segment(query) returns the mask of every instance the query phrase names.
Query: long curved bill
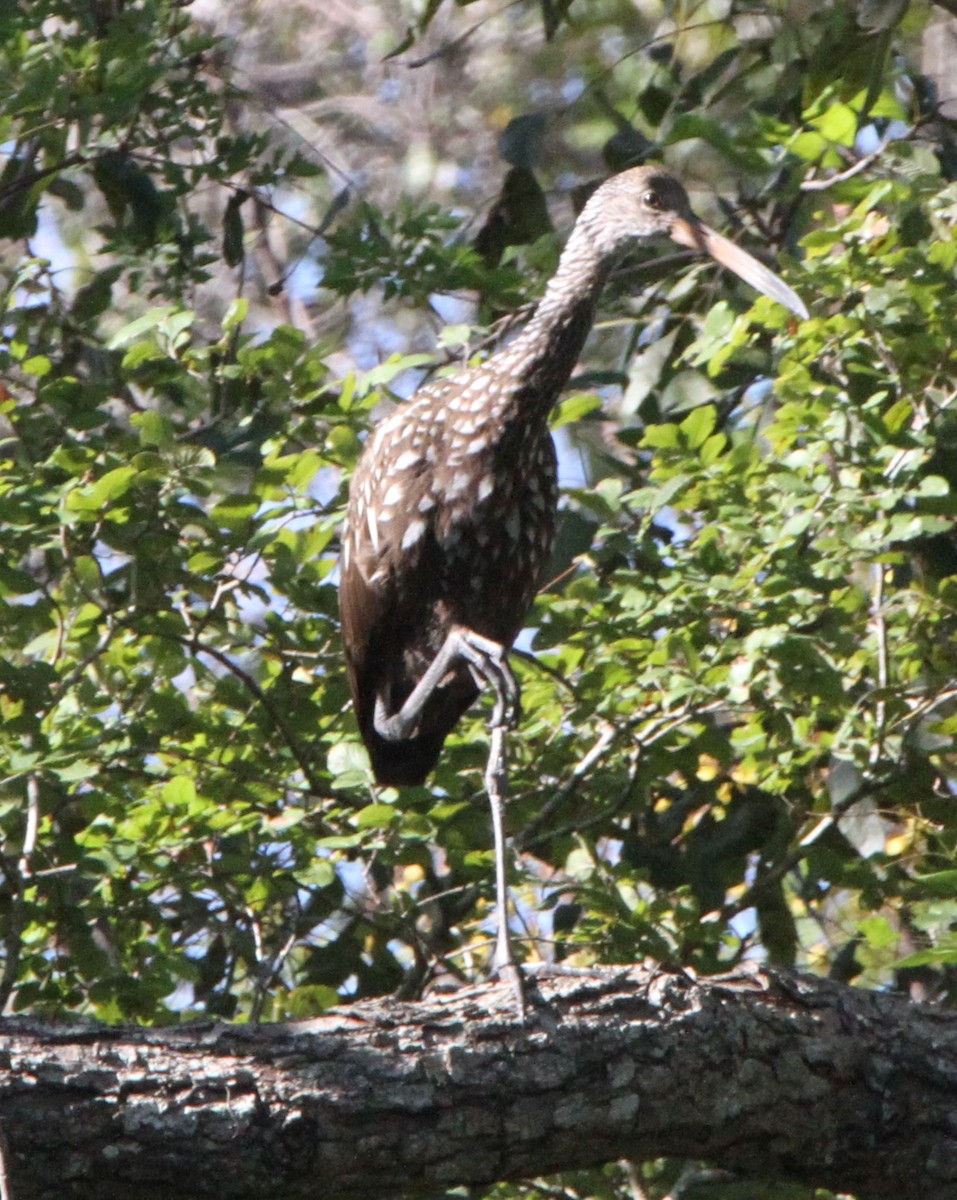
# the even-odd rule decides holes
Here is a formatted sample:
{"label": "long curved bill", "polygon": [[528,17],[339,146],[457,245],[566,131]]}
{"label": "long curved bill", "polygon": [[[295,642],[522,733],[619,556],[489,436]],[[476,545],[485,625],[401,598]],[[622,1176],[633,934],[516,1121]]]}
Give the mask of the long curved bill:
{"label": "long curved bill", "polygon": [[802,319],[807,319],[809,314],[802,300],[783,280],[748,253],[703,222],[677,216],[670,227],[670,236],[678,244],[699,252],[707,254],[724,267],[732,271],[758,291],[781,304]]}

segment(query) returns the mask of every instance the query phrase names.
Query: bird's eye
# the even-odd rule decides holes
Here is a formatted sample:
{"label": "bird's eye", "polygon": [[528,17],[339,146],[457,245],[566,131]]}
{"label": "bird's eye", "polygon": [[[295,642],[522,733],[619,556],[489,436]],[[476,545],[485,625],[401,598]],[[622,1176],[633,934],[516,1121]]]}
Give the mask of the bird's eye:
{"label": "bird's eye", "polygon": [[661,208],[661,200],[657,192],[653,191],[647,191],[643,196],[643,204],[648,208],[656,210]]}

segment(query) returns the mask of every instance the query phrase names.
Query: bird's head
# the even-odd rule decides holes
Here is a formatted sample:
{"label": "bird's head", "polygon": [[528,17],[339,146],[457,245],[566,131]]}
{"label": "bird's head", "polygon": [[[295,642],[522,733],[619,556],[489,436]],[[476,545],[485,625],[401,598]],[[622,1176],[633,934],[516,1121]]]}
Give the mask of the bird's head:
{"label": "bird's head", "polygon": [[658,166],[640,166],[611,177],[600,186],[588,201],[579,219],[602,255],[614,260],[636,244],[657,235],[668,236],[679,245],[707,255],[749,283],[752,287],[780,303],[800,317],[807,318],[807,309],[796,293],[776,275],[751,255],[704,223],[694,214],[686,191],[678,180]]}

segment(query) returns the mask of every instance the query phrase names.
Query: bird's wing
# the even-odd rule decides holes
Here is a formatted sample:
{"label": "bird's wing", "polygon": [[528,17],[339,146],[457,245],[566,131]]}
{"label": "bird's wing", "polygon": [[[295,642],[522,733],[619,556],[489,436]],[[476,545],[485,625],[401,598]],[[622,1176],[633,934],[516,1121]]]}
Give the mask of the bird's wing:
{"label": "bird's wing", "polygon": [[402,580],[414,577],[431,532],[434,508],[424,500],[429,490],[429,444],[436,430],[426,425],[427,406],[418,401],[432,398],[444,379],[419,391],[414,400],[396,410],[376,427],[352,478],[341,560],[340,610],[350,682],[358,711],[369,646],[382,636],[384,623],[395,617]]}
{"label": "bird's wing", "polygon": [[[380,696],[390,714],[397,712],[435,656],[446,633],[450,613],[437,591],[450,534],[447,498],[437,485],[436,466],[448,462],[453,430],[447,429],[445,396],[454,382],[444,378],[426,386],[375,428],[353,476],[341,557],[340,609],[349,681],[357,717],[379,783],[421,783],[435,764],[446,735],[479,692],[467,664],[459,663],[437,690],[422,717],[417,732],[398,742],[384,740],[375,729],[375,704]],[[459,389],[471,373],[460,373],[453,385]]]}

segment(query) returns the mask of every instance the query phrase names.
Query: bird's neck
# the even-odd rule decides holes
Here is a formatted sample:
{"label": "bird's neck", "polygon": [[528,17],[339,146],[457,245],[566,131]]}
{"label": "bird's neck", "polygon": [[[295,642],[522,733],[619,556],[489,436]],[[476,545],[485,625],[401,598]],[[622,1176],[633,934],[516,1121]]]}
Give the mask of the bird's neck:
{"label": "bird's neck", "polygon": [[585,231],[576,227],[561,257],[558,267],[529,323],[510,345],[494,357],[493,361],[514,379],[517,386],[512,394],[513,416],[526,420],[538,417],[544,420],[556,402],[578,360],[592,325],[598,298],[611,266],[599,255]]}

